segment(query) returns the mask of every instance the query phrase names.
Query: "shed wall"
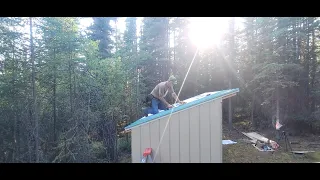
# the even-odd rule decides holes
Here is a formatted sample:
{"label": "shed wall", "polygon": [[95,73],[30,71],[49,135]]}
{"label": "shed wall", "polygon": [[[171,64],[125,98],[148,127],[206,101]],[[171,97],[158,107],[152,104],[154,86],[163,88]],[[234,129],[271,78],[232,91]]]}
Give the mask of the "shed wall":
{"label": "shed wall", "polygon": [[164,131],[169,115],[146,124],[132,128],[132,163],[140,163],[143,151],[150,146],[153,150],[153,156],[155,156],[161,136],[163,135],[163,139],[158,151],[155,161],[157,163],[217,163],[222,162],[222,111],[221,98],[213,101],[207,102],[193,107],[189,109],[172,114],[171,118],[165,132]]}

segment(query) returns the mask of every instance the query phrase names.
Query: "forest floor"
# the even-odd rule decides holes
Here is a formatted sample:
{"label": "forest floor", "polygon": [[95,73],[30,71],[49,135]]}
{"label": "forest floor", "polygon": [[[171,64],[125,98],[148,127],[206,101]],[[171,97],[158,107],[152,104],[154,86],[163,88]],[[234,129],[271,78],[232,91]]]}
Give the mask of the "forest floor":
{"label": "forest floor", "polygon": [[[231,140],[237,142],[236,144],[227,145],[223,145],[223,163],[307,163],[320,162],[320,135],[288,136],[289,142],[296,142],[293,144],[291,144],[293,151],[316,151],[313,153],[309,153],[302,155],[298,154],[294,154],[290,152],[285,152],[285,144],[282,139],[282,142],[277,142],[280,146],[280,148],[274,152],[260,152],[249,143],[245,141],[250,139],[240,132],[257,132],[263,136],[275,141],[275,137],[274,130],[255,131],[248,127],[247,122],[243,121],[234,123],[234,127],[238,130],[233,129],[232,131],[228,131],[227,125],[223,124],[223,140]],[[131,155],[130,151],[125,153],[121,153],[119,159],[119,163],[131,163]]]}
{"label": "forest floor", "polygon": [[238,123],[234,123],[234,127],[238,129],[236,130],[228,131],[227,125],[223,125],[223,140],[231,140],[237,142],[236,144],[227,145],[223,145],[223,162],[226,163],[305,163],[320,162],[320,145],[319,136],[313,135],[306,135],[302,137],[296,136],[288,136],[289,141],[295,143],[291,145],[293,151],[316,151],[313,153],[309,153],[302,155],[298,154],[294,154],[290,152],[285,152],[285,144],[284,140],[277,142],[281,147],[274,152],[263,152],[259,151],[249,143],[245,141],[250,139],[240,132],[256,132],[267,138],[275,141],[276,137],[273,130],[266,130],[262,132],[253,131],[246,127],[244,122],[240,122]]}
{"label": "forest floor", "polygon": [[131,153],[122,153],[118,156],[120,156],[119,161],[119,163],[131,163]]}

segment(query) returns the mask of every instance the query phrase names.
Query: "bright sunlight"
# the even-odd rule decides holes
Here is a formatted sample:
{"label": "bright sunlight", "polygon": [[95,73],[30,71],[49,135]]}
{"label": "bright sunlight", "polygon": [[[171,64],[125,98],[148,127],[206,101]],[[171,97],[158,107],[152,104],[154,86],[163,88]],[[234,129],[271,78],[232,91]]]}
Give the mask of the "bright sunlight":
{"label": "bright sunlight", "polygon": [[201,49],[205,49],[219,44],[222,37],[227,31],[228,29],[228,22],[229,18],[225,17],[194,17],[190,19],[189,34],[189,36],[192,42],[201,50]]}

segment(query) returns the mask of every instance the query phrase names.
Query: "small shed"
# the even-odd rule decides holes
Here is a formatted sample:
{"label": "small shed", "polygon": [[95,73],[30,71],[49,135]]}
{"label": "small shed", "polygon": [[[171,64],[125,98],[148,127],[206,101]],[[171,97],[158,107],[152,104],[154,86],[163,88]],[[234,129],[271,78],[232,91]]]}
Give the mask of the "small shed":
{"label": "small shed", "polygon": [[[234,96],[239,91],[238,87],[237,89],[224,90],[204,93],[194,97],[185,100],[186,104],[180,105],[175,107],[171,110],[162,111],[156,114],[141,118],[124,128],[127,131],[131,131],[131,139],[132,161],[134,163],[140,163],[143,156],[143,153],[146,148],[152,148],[152,152],[155,163],[222,163],[222,100]],[[163,137],[160,145],[159,143],[162,135]],[[165,128],[169,118],[169,122],[166,129]],[[156,157],[155,156],[157,148],[158,150]],[[171,117],[169,116],[172,111]]]}

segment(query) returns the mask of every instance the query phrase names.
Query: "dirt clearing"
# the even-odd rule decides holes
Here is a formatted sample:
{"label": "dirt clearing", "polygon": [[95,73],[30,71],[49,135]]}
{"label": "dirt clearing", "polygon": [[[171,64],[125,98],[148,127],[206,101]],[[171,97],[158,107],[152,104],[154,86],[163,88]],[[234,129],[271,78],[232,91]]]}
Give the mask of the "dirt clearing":
{"label": "dirt clearing", "polygon": [[[227,128],[227,125],[223,125],[223,140],[231,140],[237,142],[237,144],[227,145],[223,145],[223,163],[307,163],[320,162],[320,147],[319,136],[314,136],[296,137],[288,136],[289,140],[292,144],[291,145],[293,151],[315,151],[314,153],[300,154],[294,154],[290,152],[285,152],[285,144],[284,140],[277,142],[280,146],[280,148],[274,152],[263,152],[259,151],[248,142],[249,139],[240,132],[249,132],[249,129],[244,129],[238,126],[240,133],[236,130],[229,131]],[[275,137],[271,131],[267,132],[256,132],[272,140],[275,140]],[[237,124],[233,125],[237,128]]]}

